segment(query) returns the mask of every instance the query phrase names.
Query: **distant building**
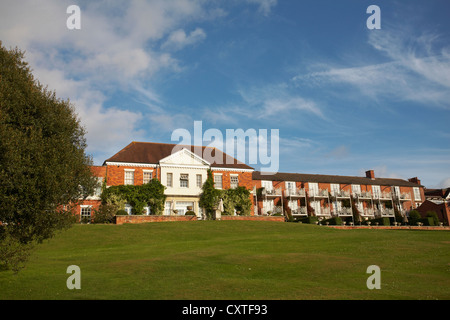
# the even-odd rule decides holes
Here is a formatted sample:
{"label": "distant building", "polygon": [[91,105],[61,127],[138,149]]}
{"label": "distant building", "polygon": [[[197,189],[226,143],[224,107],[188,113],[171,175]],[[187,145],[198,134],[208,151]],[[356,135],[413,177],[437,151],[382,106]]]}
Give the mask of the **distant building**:
{"label": "distant building", "polygon": [[435,211],[440,221],[444,223],[444,225],[449,225],[450,217],[450,187],[445,189],[425,189],[424,194],[426,199],[424,202],[417,210],[421,213],[422,217],[425,217],[428,211]]}
{"label": "distant building", "polygon": [[[385,178],[376,178],[373,170],[367,171],[364,177],[291,173],[276,173],[269,175],[260,172],[215,148],[208,147],[182,146],[173,144],[142,142],[133,142],[105,161],[102,166],[92,167],[93,172],[106,187],[121,185],[141,185],[157,178],[165,187],[166,200],[164,214],[169,215],[176,213],[183,216],[188,209],[195,212],[199,218],[202,217],[203,211],[199,204],[203,184],[207,177],[207,171],[211,169],[216,189],[226,189],[244,186],[251,191],[252,215],[271,215],[288,211],[293,217],[313,215],[321,219],[335,216],[352,219],[355,209],[363,219],[379,217],[389,217],[394,219],[407,216],[410,210],[418,208],[425,200],[424,188],[417,177],[408,180]],[[82,217],[90,218],[93,211],[100,206],[100,189],[96,194],[83,201],[76,211]],[[125,210],[132,215],[132,208],[128,205]],[[143,214],[151,214],[148,207]]]}

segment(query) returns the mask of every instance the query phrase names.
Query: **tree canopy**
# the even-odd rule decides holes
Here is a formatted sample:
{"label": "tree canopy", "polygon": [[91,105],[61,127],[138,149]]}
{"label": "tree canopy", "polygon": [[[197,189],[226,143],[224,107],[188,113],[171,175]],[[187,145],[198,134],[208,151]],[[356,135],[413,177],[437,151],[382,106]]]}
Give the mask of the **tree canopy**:
{"label": "tree canopy", "polygon": [[[25,245],[52,237],[55,231],[69,224],[70,214],[62,208],[92,193],[96,184],[89,167],[93,162],[85,153],[86,144],[85,131],[80,122],[70,101],[57,98],[56,93],[49,90],[36,79],[24,58],[24,53],[18,49],[5,49],[0,42],[0,223],[0,248],[4,238]],[[6,249],[2,247],[0,251],[4,253]]]}

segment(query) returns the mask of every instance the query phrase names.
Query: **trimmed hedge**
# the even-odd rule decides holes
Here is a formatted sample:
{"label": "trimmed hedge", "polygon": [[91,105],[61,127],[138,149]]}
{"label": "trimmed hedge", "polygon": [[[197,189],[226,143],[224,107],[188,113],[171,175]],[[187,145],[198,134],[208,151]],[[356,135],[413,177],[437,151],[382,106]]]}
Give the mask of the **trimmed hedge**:
{"label": "trimmed hedge", "polygon": [[309,217],[296,218],[296,221],[299,222],[310,224],[316,224],[318,222],[318,218],[314,216],[307,216]]}
{"label": "trimmed hedge", "polygon": [[376,225],[377,221],[378,223],[378,225],[384,226],[388,226],[392,223],[390,223],[390,218],[386,217],[381,217],[383,218],[379,218],[373,219],[366,221],[366,225],[368,221],[372,222],[371,223],[371,225]]}
{"label": "trimmed hedge", "polygon": [[331,217],[333,218],[326,219],[321,221],[322,226],[323,225],[326,225],[328,221],[329,226],[330,225],[342,225],[342,219],[339,217]]}

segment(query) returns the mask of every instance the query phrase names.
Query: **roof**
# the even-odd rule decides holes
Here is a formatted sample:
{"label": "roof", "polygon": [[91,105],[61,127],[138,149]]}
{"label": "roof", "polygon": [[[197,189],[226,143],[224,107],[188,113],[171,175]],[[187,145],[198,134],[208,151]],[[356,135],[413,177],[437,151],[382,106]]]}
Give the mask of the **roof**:
{"label": "roof", "polygon": [[426,197],[429,198],[447,198],[450,192],[450,188],[447,188],[443,189],[426,189],[424,192]]}
{"label": "roof", "polygon": [[252,176],[253,180],[261,180],[282,181],[305,182],[331,183],[348,184],[376,185],[393,186],[398,186],[417,187],[421,186],[415,183],[400,179],[384,178],[377,178],[373,179],[365,177],[329,175],[313,174],[289,173],[282,173],[280,172],[272,174],[264,174],[259,171],[253,171]]}
{"label": "roof", "polygon": [[220,168],[248,169],[253,170],[253,168],[239,161],[216,148],[204,146],[194,146],[173,144],[145,142],[137,142],[133,141],[128,145],[117,153],[105,161],[104,164],[107,162],[132,163],[159,164],[159,161],[184,148],[190,151],[210,163],[211,167]]}

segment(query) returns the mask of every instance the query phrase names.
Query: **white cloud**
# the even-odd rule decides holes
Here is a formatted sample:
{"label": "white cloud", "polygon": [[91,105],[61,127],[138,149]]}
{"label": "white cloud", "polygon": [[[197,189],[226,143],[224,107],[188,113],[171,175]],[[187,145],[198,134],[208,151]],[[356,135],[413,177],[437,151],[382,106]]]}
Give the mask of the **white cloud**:
{"label": "white cloud", "polygon": [[192,45],[205,39],[206,38],[206,34],[201,28],[197,28],[188,35],[186,35],[185,31],[181,29],[172,32],[169,36],[166,42],[162,45],[162,49],[179,50],[189,45]]}
{"label": "white cloud", "polygon": [[259,6],[258,9],[259,12],[266,16],[269,15],[273,7],[277,5],[277,0],[247,0],[247,2],[251,3],[256,4]]}
{"label": "white cloud", "polygon": [[369,44],[377,51],[385,55],[391,60],[387,62],[355,67],[321,67],[325,70],[297,76],[292,79],[298,84],[308,84],[314,86],[321,86],[325,84],[349,85],[358,89],[360,93],[372,99],[392,98],[396,100],[419,102],[444,108],[449,108],[448,102],[450,98],[450,46],[444,47],[440,50],[433,49],[438,38],[431,34],[425,34],[417,38],[403,31],[383,31],[382,33],[371,32],[369,38]]}
{"label": "white cloud", "polygon": [[[80,3],[81,13],[81,30],[69,30],[66,26],[66,20],[69,16],[66,12],[67,7],[72,4],[69,0],[56,1],[52,0],[35,1],[31,0],[14,1],[7,0],[0,3],[0,38],[5,46],[17,46],[26,52],[26,57],[36,77],[43,84],[56,91],[58,97],[70,99],[87,131],[88,153],[95,153],[101,156],[109,156],[125,145],[144,136],[144,132],[140,129],[143,122],[153,129],[166,130],[186,121],[186,115],[170,115],[163,106],[163,102],[144,81],[151,79],[153,75],[162,70],[178,72],[182,69],[180,62],[168,53],[155,50],[154,44],[166,37],[186,23],[209,18],[203,6],[204,2],[200,0],[176,0],[172,1],[156,0],[146,1],[136,0],[119,2],[106,0]],[[136,101],[150,108],[146,111],[128,110],[121,106],[105,107],[110,94],[119,90],[135,93]],[[206,35],[202,29],[198,28],[183,38],[178,38],[178,49],[202,40]],[[215,16],[221,15],[220,10],[216,10]],[[97,161],[105,160],[99,157]]]}

